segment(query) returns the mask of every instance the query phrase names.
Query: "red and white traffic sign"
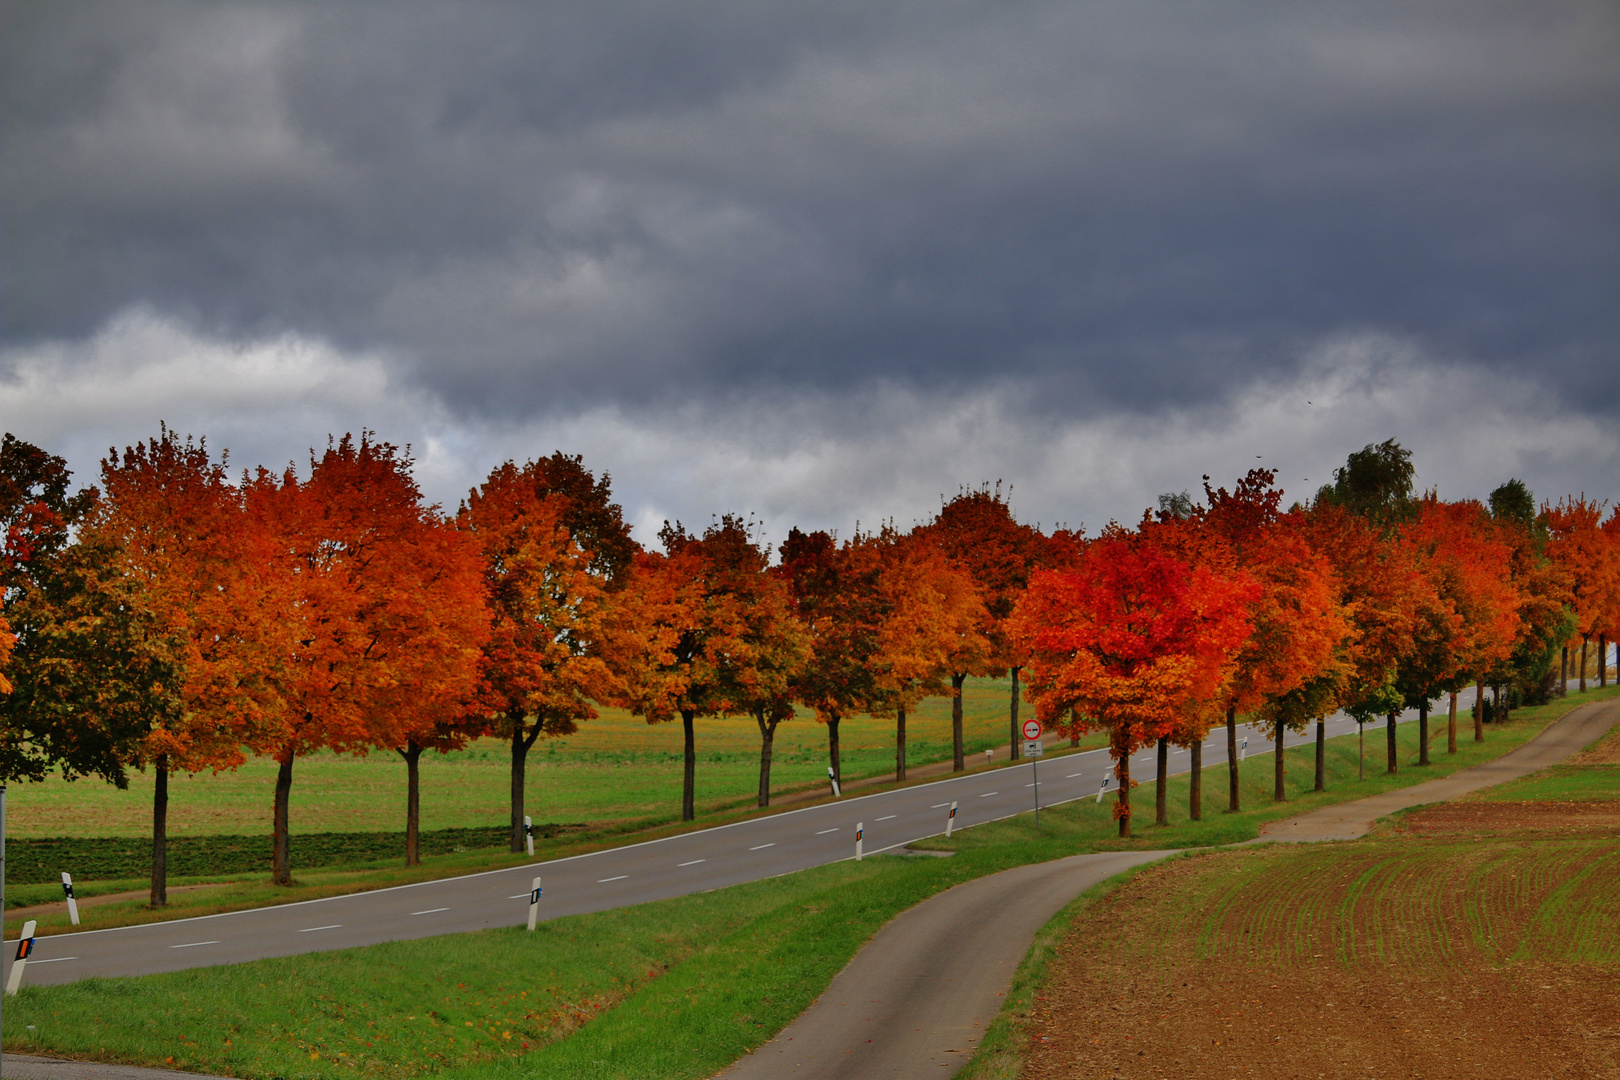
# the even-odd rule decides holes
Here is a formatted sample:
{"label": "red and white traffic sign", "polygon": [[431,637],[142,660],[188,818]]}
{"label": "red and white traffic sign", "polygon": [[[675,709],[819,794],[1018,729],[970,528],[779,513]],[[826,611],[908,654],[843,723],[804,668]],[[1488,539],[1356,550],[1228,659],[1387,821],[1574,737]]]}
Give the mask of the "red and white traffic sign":
{"label": "red and white traffic sign", "polygon": [[1022,725],[1022,732],[1026,740],[1035,740],[1040,738],[1043,732],[1042,726],[1038,720],[1034,719],[1028,719]]}

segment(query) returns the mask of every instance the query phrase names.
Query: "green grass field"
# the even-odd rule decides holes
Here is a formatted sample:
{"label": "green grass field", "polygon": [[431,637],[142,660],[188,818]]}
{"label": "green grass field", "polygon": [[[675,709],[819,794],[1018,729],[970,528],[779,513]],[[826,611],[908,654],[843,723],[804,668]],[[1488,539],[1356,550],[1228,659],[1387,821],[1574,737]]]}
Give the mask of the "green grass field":
{"label": "green grass field", "polygon": [[[1206,821],[1185,821],[1185,777],[1172,783],[1173,825],[1161,829],[1144,823],[1128,846],[1114,839],[1108,801],[1081,800],[1044,812],[1038,829],[1029,814],[959,832],[946,846],[958,854],[949,859],[884,856],[624,910],[556,920],[534,935],[513,929],[145,977],[26,989],[9,1006],[7,1049],[48,1051],[179,1067],[253,1077],[413,1076],[452,1068],[456,1076],[707,1077],[797,1016],[886,918],[946,887],[996,870],[1088,850],[1204,844],[1254,837],[1261,822],[1331,800],[1361,797],[1391,785],[1380,773],[1355,783],[1355,740],[1340,740],[1331,745],[1329,795],[1308,795],[1310,748],[1302,745],[1289,763],[1296,801],[1278,807],[1269,801],[1271,757],[1252,754],[1243,769],[1246,812],[1223,814],[1214,768],[1206,776]],[[1489,741],[1426,769],[1404,768],[1396,783],[1415,783],[1522,743],[1546,722],[1532,717],[1489,729]],[[1415,730],[1403,730],[1403,756],[1415,759]],[[1151,821],[1151,784],[1136,791]]]}
{"label": "green grass field", "polygon": [[[537,823],[658,821],[678,817],[682,782],[682,731],[679,723],[653,725],[619,710],[604,710],[601,718],[583,723],[575,735],[537,743],[529,757],[525,803]],[[403,830],[406,767],[397,754],[384,751],[361,757],[315,754],[295,764],[290,827],[293,834]],[[134,772],[127,791],[87,780],[10,785],[7,796],[7,830],[10,837],[138,837],[151,835],[152,776]],[[509,811],[509,747],[501,740],[485,739],[449,755],[424,755],[422,766],[422,828],[463,828],[505,824]],[[268,834],[276,764],[259,758],[232,772],[173,777],[170,786],[169,835]],[[697,729],[697,799],[700,813],[753,804],[758,788],[759,734],[751,718],[700,719]],[[826,785],[826,727],[807,714],[780,725],[774,745],[773,793]],[[857,716],[840,724],[842,767],[846,780],[892,772],[894,764],[893,722]],[[1007,743],[1008,680],[970,680],[964,691],[965,743],[970,754]],[[908,759],[912,766],[950,758],[950,699],[929,699],[908,721]]]}

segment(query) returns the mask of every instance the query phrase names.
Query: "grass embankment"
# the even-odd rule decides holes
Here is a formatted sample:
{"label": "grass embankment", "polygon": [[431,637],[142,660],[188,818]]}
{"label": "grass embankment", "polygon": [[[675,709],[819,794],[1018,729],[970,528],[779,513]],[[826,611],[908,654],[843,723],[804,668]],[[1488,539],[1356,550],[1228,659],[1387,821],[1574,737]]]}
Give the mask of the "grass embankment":
{"label": "grass embankment", "polygon": [[[1202,825],[1188,825],[1180,802],[1171,828],[1142,827],[1129,845],[1114,840],[1108,804],[1083,800],[1045,811],[1038,830],[1029,814],[959,832],[948,846],[959,853],[952,859],[883,856],[624,910],[558,919],[536,933],[502,930],[152,976],[25,989],[10,1005],[8,1048],[160,1064],[253,1077],[413,1076],[459,1066],[469,1076],[703,1077],[762,1042],[805,1008],[875,930],[894,914],[951,885],[999,870],[1083,851],[1215,842],[1254,836],[1264,820],[1301,808],[1297,802],[1279,811],[1268,802],[1272,759],[1259,753],[1243,765],[1246,812],[1229,816],[1212,804]],[[1330,753],[1330,798],[1348,800],[1389,786],[1382,777],[1356,784],[1353,740]],[[1490,742],[1467,748],[1469,761],[1504,751],[1538,731],[1546,719],[1530,718],[1488,729]],[[1310,784],[1305,746],[1289,768],[1296,788]],[[1436,768],[1405,768],[1399,780],[1412,784],[1436,775]],[[1415,758],[1415,726],[1403,725],[1403,759]]]}

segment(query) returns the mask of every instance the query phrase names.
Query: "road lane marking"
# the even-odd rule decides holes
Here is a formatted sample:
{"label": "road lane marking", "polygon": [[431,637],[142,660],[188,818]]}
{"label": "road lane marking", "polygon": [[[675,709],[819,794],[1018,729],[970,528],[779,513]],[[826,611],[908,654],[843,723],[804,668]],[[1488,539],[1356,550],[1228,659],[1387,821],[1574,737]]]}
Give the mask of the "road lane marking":
{"label": "road lane marking", "polygon": [[1080,777],[1083,773],[1077,773],[1073,774],[1069,774],[1064,778],[1075,778]]}
{"label": "road lane marking", "polygon": [[507,897],[509,899],[527,899],[531,897],[532,893],[517,894]]}
{"label": "road lane marking", "polygon": [[1035,783],[1032,783],[1024,785],[1025,788],[1031,788],[1035,786]]}
{"label": "road lane marking", "polygon": [[71,961],[79,958],[75,956],[61,957],[36,960],[29,957],[25,962],[30,966],[45,963]]}
{"label": "road lane marking", "polygon": [[627,879],[629,875],[618,875],[618,876],[602,879],[598,879],[597,883],[605,883]]}
{"label": "road lane marking", "polygon": [[748,848],[749,851],[756,851],[775,846],[775,842],[771,842],[764,844]]}
{"label": "road lane marking", "polygon": [[940,804],[934,804],[930,807],[935,809],[947,807],[951,804],[947,803],[942,803]]}
{"label": "road lane marking", "polygon": [[706,859],[698,859],[678,864],[678,867],[686,867],[706,862]]}
{"label": "road lane marking", "polygon": [[305,928],[300,930],[301,933],[320,931],[330,929],[341,928],[342,924],[333,924],[329,925],[310,928]]}
{"label": "road lane marking", "polygon": [[843,831],[838,828],[819,830],[815,835],[824,835],[830,833]]}
{"label": "road lane marking", "polygon": [[439,907],[441,908],[429,909],[410,913],[411,915],[416,916],[446,911],[451,910],[447,907]]}
{"label": "road lane marking", "polygon": [[881,821],[895,819],[899,815],[887,815],[874,819],[877,821]]}
{"label": "road lane marking", "polygon": [[991,791],[993,792],[984,793],[978,796],[979,798],[989,797],[1000,793],[997,791]]}
{"label": "road lane marking", "polygon": [[210,941],[204,941],[172,945],[168,948],[175,949],[180,949],[201,946],[216,944],[220,943],[217,939]]}

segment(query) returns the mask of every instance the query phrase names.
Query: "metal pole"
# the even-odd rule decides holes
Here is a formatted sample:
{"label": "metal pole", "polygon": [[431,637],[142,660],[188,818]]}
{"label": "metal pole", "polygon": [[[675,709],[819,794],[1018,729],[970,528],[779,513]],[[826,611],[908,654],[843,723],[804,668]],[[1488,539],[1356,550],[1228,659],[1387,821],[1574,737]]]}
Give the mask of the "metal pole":
{"label": "metal pole", "polygon": [[[0,782],[0,927],[3,927],[5,878],[5,811],[6,785]],[[3,1046],[3,1003],[0,1003],[0,1046]],[[0,1052],[0,1073],[3,1073],[3,1052]],[[0,932],[0,942],[3,942],[3,932]]]}
{"label": "metal pole", "polygon": [[1038,829],[1039,825],[1040,804],[1039,799],[1038,764],[1039,759],[1036,758],[1032,760],[1032,770],[1034,782],[1035,808],[1035,823]]}

